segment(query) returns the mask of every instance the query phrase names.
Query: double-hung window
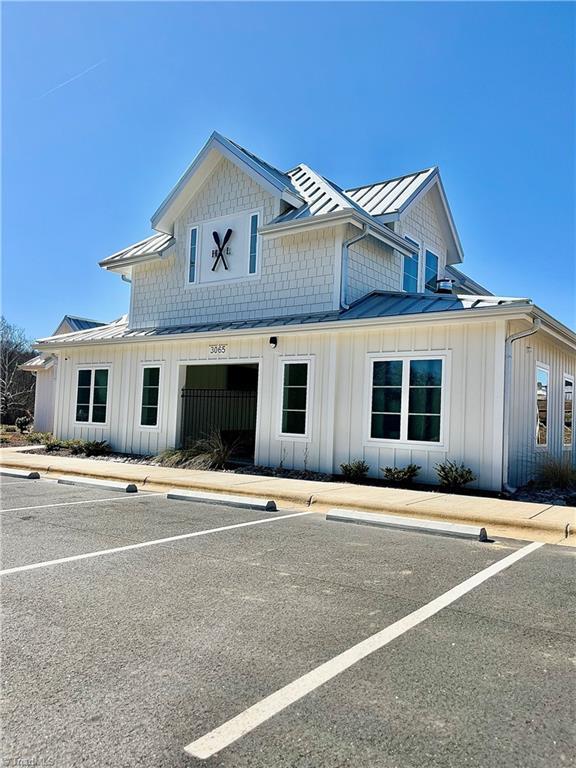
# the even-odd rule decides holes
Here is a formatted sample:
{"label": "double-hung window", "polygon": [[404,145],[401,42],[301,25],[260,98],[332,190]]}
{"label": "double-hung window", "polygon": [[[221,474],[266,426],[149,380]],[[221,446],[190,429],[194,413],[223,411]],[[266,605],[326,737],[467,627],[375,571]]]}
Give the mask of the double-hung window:
{"label": "double-hung window", "polygon": [[76,422],[102,424],[106,422],[107,414],[107,400],[109,371],[105,368],[84,368],[78,370],[76,406]]}
{"label": "double-hung window", "polygon": [[412,245],[416,247],[417,252],[413,254],[404,256],[403,273],[403,290],[406,292],[414,293],[418,292],[419,272],[419,243],[408,237],[404,237]]}
{"label": "double-hung window", "polygon": [[536,445],[542,447],[546,447],[548,443],[548,409],[549,387],[549,369],[543,365],[537,365],[536,370]]}
{"label": "double-hung window", "polygon": [[567,449],[571,448],[573,444],[573,432],[574,388],[574,379],[565,375],[564,379],[563,402],[563,447]]}
{"label": "double-hung window", "polygon": [[435,293],[437,289],[437,285],[439,261],[439,257],[427,249],[425,253],[424,274],[425,292],[430,293]]}
{"label": "double-hung window", "polygon": [[282,376],[282,400],[280,434],[305,437],[307,433],[308,424],[309,392],[309,361],[288,362],[284,360]]}
{"label": "double-hung window", "polygon": [[409,441],[429,443],[440,443],[442,434],[442,399],[444,380],[444,358],[421,358],[415,359],[404,358],[396,359],[372,360],[372,369],[370,427],[370,439]]}
{"label": "double-hung window", "polygon": [[193,227],[190,232],[189,253],[189,273],[188,278],[190,283],[196,282],[197,266],[198,242],[198,227]]}
{"label": "double-hung window", "polygon": [[159,397],[160,375],[160,367],[156,366],[147,366],[143,367],[142,387],[141,412],[141,416],[140,425],[146,427],[154,427],[158,426]]}

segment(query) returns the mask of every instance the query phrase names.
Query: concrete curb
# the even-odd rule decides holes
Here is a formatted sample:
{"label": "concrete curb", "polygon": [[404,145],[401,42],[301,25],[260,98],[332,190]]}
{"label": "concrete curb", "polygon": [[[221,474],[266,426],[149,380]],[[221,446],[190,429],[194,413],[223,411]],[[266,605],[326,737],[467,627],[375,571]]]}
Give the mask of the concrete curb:
{"label": "concrete curb", "polygon": [[394,516],[372,513],[349,511],[335,508],[328,511],[325,520],[332,521],[397,529],[423,532],[431,534],[470,539],[484,542],[488,540],[486,529],[483,527],[417,519],[403,516]]}
{"label": "concrete curb", "polygon": [[270,500],[264,501],[258,497],[248,497],[225,494],[194,492],[185,493],[183,492],[168,492],[165,496],[169,499],[195,501],[210,504],[225,504],[226,506],[259,510],[270,512],[278,511],[275,501]]}

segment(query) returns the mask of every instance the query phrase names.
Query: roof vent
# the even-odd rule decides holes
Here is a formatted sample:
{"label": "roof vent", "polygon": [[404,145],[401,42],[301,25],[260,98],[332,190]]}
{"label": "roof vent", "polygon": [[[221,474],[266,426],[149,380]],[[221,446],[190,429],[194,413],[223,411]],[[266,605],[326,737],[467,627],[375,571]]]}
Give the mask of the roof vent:
{"label": "roof vent", "polygon": [[455,281],[453,279],[446,277],[442,277],[436,280],[436,294],[453,294],[453,285]]}

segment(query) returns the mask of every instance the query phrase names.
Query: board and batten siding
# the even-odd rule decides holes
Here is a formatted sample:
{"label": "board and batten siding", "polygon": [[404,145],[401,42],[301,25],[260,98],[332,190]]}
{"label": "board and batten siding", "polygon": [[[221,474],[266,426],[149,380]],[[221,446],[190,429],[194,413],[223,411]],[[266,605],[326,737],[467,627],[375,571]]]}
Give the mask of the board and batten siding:
{"label": "board and batten siding", "polygon": [[[179,443],[180,395],[187,364],[250,362],[259,364],[259,390],[255,463],[338,473],[340,463],[363,457],[369,464],[371,477],[381,477],[380,468],[389,465],[403,466],[414,461],[422,467],[420,481],[435,482],[434,464],[450,457],[471,467],[478,478],[476,487],[499,490],[502,452],[502,411],[504,322],[442,323],[436,321],[430,325],[422,323],[386,328],[278,334],[278,345],[274,350],[269,343],[269,335],[122,344],[62,350],[56,402],[56,433],[62,439],[108,440],[115,450],[152,455]],[[377,443],[368,439],[368,424],[371,399],[369,361],[371,355],[417,355],[445,356],[445,439],[442,446],[423,446]],[[282,361],[310,361],[309,436],[307,440],[286,438],[279,434],[282,390]],[[108,424],[100,426],[75,423],[77,369],[83,366],[110,366],[108,410]],[[157,429],[139,426],[143,364],[159,365],[162,369],[160,391],[160,422]],[[210,343],[226,344],[226,353],[215,358],[210,355]]]}
{"label": "board and batten siding", "polygon": [[[566,345],[555,341],[546,333],[540,332],[513,342],[513,353],[509,458],[509,478],[512,486],[522,485],[535,477],[540,463],[550,457],[570,462],[576,467],[576,446],[574,436],[571,449],[563,449],[563,382],[565,373],[576,381],[576,353]],[[549,368],[548,433],[548,446],[536,446],[536,367],[540,362]],[[516,321],[511,323],[507,333],[512,334],[530,327],[525,323]]]}

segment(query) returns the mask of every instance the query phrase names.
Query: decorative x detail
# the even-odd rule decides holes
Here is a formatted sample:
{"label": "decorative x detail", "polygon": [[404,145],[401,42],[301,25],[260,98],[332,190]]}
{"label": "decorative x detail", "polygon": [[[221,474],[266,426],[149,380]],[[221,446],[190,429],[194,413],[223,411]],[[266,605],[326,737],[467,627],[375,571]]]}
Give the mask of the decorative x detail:
{"label": "decorative x detail", "polygon": [[216,256],[215,261],[211,269],[213,271],[215,271],[219,261],[222,260],[223,265],[226,270],[228,270],[228,266],[224,256],[224,249],[232,234],[232,229],[228,229],[225,234],[222,242],[220,242],[220,238],[218,232],[214,231],[213,234],[213,238],[217,246],[218,251]]}

